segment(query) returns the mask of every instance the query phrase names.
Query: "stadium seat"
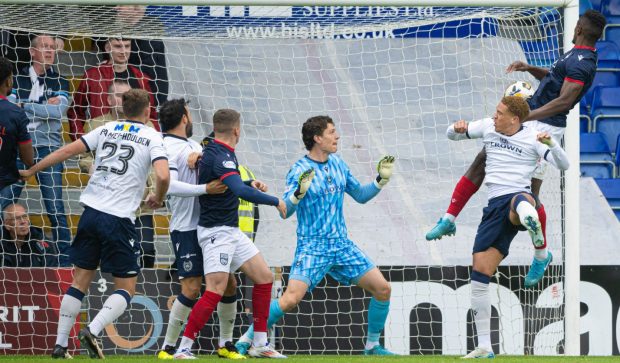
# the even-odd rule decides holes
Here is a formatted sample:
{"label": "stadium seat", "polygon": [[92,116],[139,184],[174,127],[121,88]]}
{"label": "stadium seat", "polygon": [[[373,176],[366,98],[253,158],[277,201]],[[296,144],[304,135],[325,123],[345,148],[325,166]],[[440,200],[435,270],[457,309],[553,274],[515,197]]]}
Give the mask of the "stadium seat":
{"label": "stadium seat", "polygon": [[620,221],[620,179],[610,178],[606,178],[602,179],[595,179],[595,180],[601,191],[603,195],[607,200],[615,215]]}
{"label": "stadium seat", "polygon": [[586,114],[581,114],[580,117],[580,133],[586,133],[590,132],[591,122],[591,121],[590,117]]}
{"label": "stadium seat", "polygon": [[584,97],[587,107],[591,110],[592,101],[595,90],[599,87],[612,87],[620,85],[620,72],[610,71],[597,71],[591,87],[585,94]]}
{"label": "stadium seat", "polygon": [[592,9],[595,10],[600,11],[601,6],[601,2],[604,0],[590,0],[590,4]]}
{"label": "stadium seat", "polygon": [[607,1],[601,1],[601,12],[607,20],[607,24],[620,24],[620,3],[616,0],[611,0]]}
{"label": "stadium seat", "polygon": [[620,47],[620,24],[609,24],[609,23],[604,27],[603,40],[613,42]]}
{"label": "stadium seat", "polygon": [[606,40],[604,41],[600,41],[596,43],[596,47],[598,55],[598,68],[600,72],[602,68],[603,69],[618,69],[620,72],[620,49],[618,45],[612,41]]}
{"label": "stadium seat", "polygon": [[620,91],[620,87],[597,87],[594,93],[591,109],[591,117],[593,121],[592,131],[603,133],[608,144],[614,151],[616,147],[617,138],[620,133],[620,97],[618,97]]}
{"label": "stadium seat", "polygon": [[599,133],[582,133],[580,136],[580,159],[581,175],[596,178],[613,178],[616,174],[616,165],[613,160],[611,150],[608,145],[603,134]]}

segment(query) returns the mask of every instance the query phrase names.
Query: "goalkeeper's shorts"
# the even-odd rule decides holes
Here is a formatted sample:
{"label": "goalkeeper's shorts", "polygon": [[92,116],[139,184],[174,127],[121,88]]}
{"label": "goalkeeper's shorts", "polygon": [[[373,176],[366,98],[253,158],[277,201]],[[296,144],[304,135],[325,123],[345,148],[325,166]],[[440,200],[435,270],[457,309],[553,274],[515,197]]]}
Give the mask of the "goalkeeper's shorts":
{"label": "goalkeeper's shorts", "polygon": [[512,224],[509,218],[509,214],[511,209],[511,202],[513,197],[519,194],[530,194],[525,192],[520,192],[500,196],[490,199],[487,206],[483,210],[483,215],[476,234],[473,250],[473,253],[482,252],[487,250],[491,247],[496,248],[504,257],[508,256],[510,244],[518,232],[527,230],[521,225],[516,226]]}
{"label": "goalkeeper's shorts", "polygon": [[298,241],[298,243],[291,269],[289,279],[293,279],[305,282],[309,287],[308,291],[310,291],[328,274],[342,284],[348,285],[355,284],[368,272],[376,266],[369,257],[357,246],[351,241],[347,239],[339,239],[324,243],[318,243],[322,247],[317,249],[317,243],[307,241]]}

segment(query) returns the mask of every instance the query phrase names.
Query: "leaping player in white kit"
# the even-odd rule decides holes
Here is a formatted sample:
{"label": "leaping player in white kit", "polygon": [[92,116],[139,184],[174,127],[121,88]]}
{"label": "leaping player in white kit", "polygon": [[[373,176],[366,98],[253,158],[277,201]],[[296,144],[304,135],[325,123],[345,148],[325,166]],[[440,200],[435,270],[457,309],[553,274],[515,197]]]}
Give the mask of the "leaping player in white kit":
{"label": "leaping player in white kit", "polygon": [[485,171],[488,190],[488,206],[483,209],[483,216],[476,235],[473,250],[473,264],[471,276],[471,308],[473,312],[478,336],[478,347],[463,358],[494,358],[490,335],[491,304],[489,290],[489,282],[501,261],[508,255],[511,242],[519,230],[528,230],[534,245],[542,243],[544,239],[536,207],[536,201],[531,191],[531,178],[537,166],[538,159],[542,158],[558,169],[565,170],[570,166],[567,157],[563,150],[547,132],[539,132],[527,123],[523,124],[529,113],[529,107],[526,101],[519,97],[512,96],[502,98],[496,109],[494,117],[468,123],[461,120],[449,127],[447,133],[448,139],[455,140],[483,138],[487,156]]}

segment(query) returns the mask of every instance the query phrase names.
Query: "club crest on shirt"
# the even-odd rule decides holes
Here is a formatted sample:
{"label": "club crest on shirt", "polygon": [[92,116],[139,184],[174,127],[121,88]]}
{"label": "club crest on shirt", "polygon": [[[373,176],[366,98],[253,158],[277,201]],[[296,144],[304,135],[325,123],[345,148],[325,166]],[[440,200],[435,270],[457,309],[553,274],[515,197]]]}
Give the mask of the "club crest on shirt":
{"label": "club crest on shirt", "polygon": [[184,271],[188,272],[192,270],[193,265],[191,261],[184,261],[183,265]]}
{"label": "club crest on shirt", "polygon": [[220,253],[220,263],[223,265],[227,265],[229,259],[228,254],[222,253]]}
{"label": "club crest on shirt", "polygon": [[223,161],[223,163],[222,163],[224,167],[230,169],[234,169],[236,168],[236,164],[232,161],[228,160],[229,161]]}

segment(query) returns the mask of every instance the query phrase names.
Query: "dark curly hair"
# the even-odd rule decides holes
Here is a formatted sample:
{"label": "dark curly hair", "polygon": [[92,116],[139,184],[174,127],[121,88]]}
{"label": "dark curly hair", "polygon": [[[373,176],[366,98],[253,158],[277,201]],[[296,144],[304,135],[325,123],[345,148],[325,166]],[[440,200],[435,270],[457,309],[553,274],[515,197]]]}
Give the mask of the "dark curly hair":
{"label": "dark curly hair", "polygon": [[584,36],[590,41],[595,42],[600,39],[603,33],[606,23],[606,19],[599,11],[589,9],[582,16],[580,20],[582,21],[582,28],[584,32]]}
{"label": "dark curly hair", "polygon": [[310,118],[303,124],[302,131],[302,139],[307,150],[310,151],[315,144],[314,137],[317,136],[321,136],[329,124],[335,125],[333,121],[329,116],[315,116]]}
{"label": "dark curly hair", "polygon": [[165,132],[175,128],[175,127],[179,125],[184,115],[186,115],[186,107],[190,102],[186,100],[182,98],[178,99],[174,99],[165,101],[161,106],[159,112],[159,123],[162,132]]}

